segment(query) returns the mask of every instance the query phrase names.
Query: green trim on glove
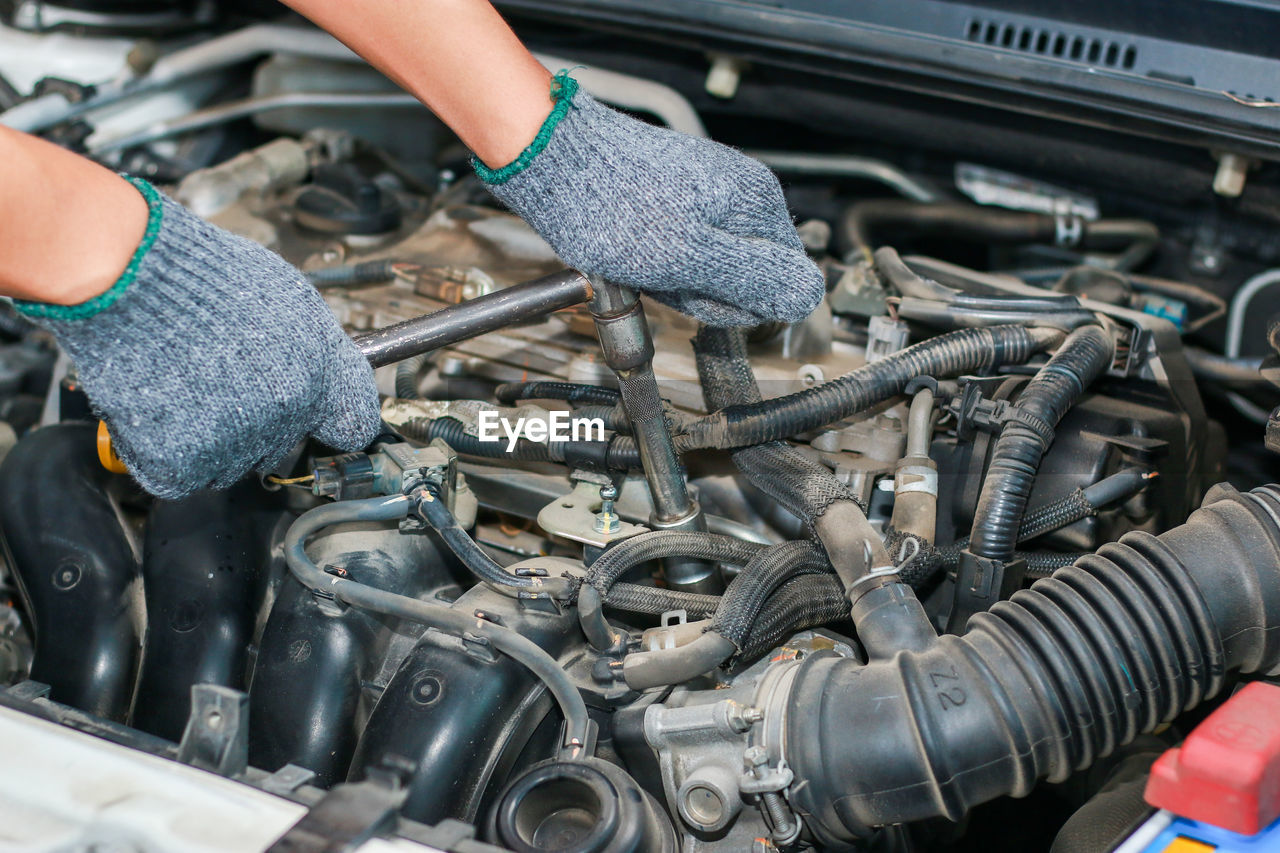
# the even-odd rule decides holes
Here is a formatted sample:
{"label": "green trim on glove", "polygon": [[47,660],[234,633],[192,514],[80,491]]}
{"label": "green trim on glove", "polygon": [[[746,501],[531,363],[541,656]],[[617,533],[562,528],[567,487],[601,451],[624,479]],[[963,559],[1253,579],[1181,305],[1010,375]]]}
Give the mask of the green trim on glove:
{"label": "green trim on glove", "polygon": [[530,166],[536,156],[542,152],[550,142],[555,128],[567,114],[578,88],[578,82],[569,75],[569,69],[559,71],[551,80],[550,94],[554,107],[543,123],[534,139],[513,162],[496,170],[488,168],[478,158],[472,157],[472,163],[475,171],[482,181],[490,185],[500,185],[506,182]]}
{"label": "green trim on glove", "polygon": [[147,181],[129,176],[122,176],[141,193],[148,205],[148,221],[143,237],[122,274],[108,290],[84,302],[68,306],[19,300],[13,300],[16,310],[29,317],[57,320],[80,320],[90,318],[114,304],[128,289],[135,279],[143,259],[151,248],[159,233],[163,218],[163,209],[159,192]]}

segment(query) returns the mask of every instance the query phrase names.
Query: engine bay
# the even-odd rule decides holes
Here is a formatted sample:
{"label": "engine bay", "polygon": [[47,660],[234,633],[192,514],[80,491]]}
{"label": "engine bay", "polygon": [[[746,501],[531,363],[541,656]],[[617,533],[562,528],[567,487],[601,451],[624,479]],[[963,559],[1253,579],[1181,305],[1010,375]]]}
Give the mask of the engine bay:
{"label": "engine bay", "polygon": [[[0,118],[151,182],[207,220],[274,250],[303,271],[377,370],[385,430],[365,452],[340,454],[311,441],[274,470],[175,502],[152,499],[116,465],[74,371],[47,335],[7,308],[0,316],[0,530],[5,544],[0,625],[0,706],[238,782],[308,809],[270,850],[348,850],[378,838],[454,851],[1111,850],[1151,811],[1140,799],[1153,763],[1240,688],[1280,672],[1280,501],[1277,479],[1277,172],[1274,162],[1086,120],[1077,124],[946,96],[864,86],[708,41],[548,18],[518,3],[507,11],[548,69],[572,68],[595,98],[660,124],[734,145],[779,172],[805,248],[827,278],[827,300],[803,323],[713,329],[610,282],[568,271],[544,241],[484,191],[459,141],[422,107],[320,30],[258,10],[105,11],[0,3]],[[91,825],[76,837],[30,834],[11,849],[96,849]],[[132,850],[222,849],[215,835],[168,842],[136,836]]]}

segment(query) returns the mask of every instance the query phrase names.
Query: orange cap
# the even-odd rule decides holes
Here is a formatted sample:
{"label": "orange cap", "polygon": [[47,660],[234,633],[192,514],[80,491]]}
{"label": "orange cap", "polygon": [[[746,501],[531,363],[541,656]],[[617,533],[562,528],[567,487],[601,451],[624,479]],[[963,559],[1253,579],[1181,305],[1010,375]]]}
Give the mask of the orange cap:
{"label": "orange cap", "polygon": [[99,460],[105,469],[113,473],[122,474],[128,473],[128,469],[114,451],[110,435],[105,422],[101,420],[98,425],[96,446]]}

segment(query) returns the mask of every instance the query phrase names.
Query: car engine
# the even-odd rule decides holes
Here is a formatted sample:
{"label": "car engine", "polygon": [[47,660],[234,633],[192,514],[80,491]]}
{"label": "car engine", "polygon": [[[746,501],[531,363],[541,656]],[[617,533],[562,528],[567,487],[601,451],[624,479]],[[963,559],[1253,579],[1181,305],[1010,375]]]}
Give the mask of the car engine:
{"label": "car engine", "polygon": [[[853,83],[843,66],[814,70],[781,47],[746,49],[727,31],[627,28],[625,12],[585,1],[556,12],[533,0],[502,6],[544,65],[571,69],[597,99],[664,125],[738,146],[779,172],[805,246],[828,280],[827,300],[798,325],[716,330],[563,264],[530,228],[487,195],[458,140],[417,103],[327,35],[265,3],[0,3],[0,120],[147,179],[209,221],[273,249],[304,271],[377,370],[386,430],[364,453],[303,445],[278,469],[176,502],[150,499],[115,461],[70,365],[46,335],[9,310],[0,315],[0,528],[5,542],[0,627],[0,711],[30,715],[306,807],[271,850],[348,850],[378,837],[456,851],[1112,850],[1149,810],[1140,797],[1155,761],[1242,686],[1280,673],[1280,501],[1275,353],[1280,346],[1276,229],[1280,177],[1265,151],[1098,121],[1079,103],[1060,116],[889,80]],[[222,849],[213,836],[176,842],[161,834],[123,849]],[[96,849],[91,826],[73,848],[35,831],[11,849]],[[1001,34],[970,15],[973,44],[1013,53]]]}

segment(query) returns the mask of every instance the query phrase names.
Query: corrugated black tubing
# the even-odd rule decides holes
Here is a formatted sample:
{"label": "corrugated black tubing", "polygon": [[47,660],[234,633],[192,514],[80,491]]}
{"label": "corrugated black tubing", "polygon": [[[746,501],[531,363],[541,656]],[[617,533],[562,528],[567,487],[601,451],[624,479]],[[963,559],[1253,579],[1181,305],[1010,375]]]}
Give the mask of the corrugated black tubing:
{"label": "corrugated black tubing", "polygon": [[390,281],[395,277],[394,269],[397,262],[391,259],[384,259],[311,271],[306,274],[309,282],[318,289],[333,287],[353,286],[382,283]]}
{"label": "corrugated black tubing", "polygon": [[619,392],[615,389],[601,386],[566,382],[544,381],[528,381],[502,384],[495,389],[495,396],[498,401],[507,404],[525,400],[538,399],[558,400],[577,405],[613,406],[619,403],[621,398]]}
{"label": "corrugated black tubing", "polygon": [[[1019,421],[1006,421],[995,445],[975,512],[969,551],[978,556],[1007,562],[1012,559],[1023,517],[1042,458],[1049,447],[1044,436]],[[1049,361],[1025,387],[1017,399],[1017,408],[1037,418],[1053,429],[1092,382],[1110,366],[1114,353],[1114,344],[1110,333],[1097,326],[1085,326],[1072,332]]]}
{"label": "corrugated black tubing", "polygon": [[398,398],[405,399],[419,399],[418,386],[419,375],[423,367],[432,357],[434,353],[423,353],[404,360],[396,364],[395,377],[395,393]]}
{"label": "corrugated black tubing", "polygon": [[641,465],[638,449],[631,437],[616,435],[604,441],[576,441],[541,443],[519,438],[514,449],[508,452],[508,441],[481,441],[477,436],[467,433],[463,423],[453,418],[415,418],[399,426],[398,431],[407,438],[426,444],[439,437],[461,455],[535,462],[563,462],[570,459],[597,462],[599,466],[613,470],[639,469]]}
{"label": "corrugated black tubing", "polygon": [[1042,777],[1056,783],[1224,690],[1230,671],[1272,673],[1280,669],[1280,487],[1268,486],[1243,495],[1223,485],[1182,525],[1157,536],[1135,531],[973,617],[964,636],[943,635],[924,648],[866,664],[833,656],[813,656],[798,664],[786,702],[786,727],[781,753],[797,776],[788,796],[821,846],[836,846],[870,835],[874,827],[938,818],[959,821],[972,806],[1006,795],[1025,796]]}
{"label": "corrugated black tubing", "polygon": [[783,397],[729,406],[690,425],[687,434],[676,441],[679,450],[702,448],[732,448],[752,446],[808,432],[843,419],[903,393],[907,383],[920,376],[951,377],[962,374],[986,372],[1003,365],[1021,364],[1060,338],[1058,332],[1007,325],[965,329],[933,337],[828,382]]}
{"label": "corrugated black tubing", "polygon": [[512,451],[507,451],[507,441],[481,441],[477,436],[467,433],[463,422],[451,418],[419,418],[407,422],[398,428],[405,437],[425,444],[438,438],[443,440],[458,453],[466,455],[540,462],[551,461],[547,445],[520,438]]}

